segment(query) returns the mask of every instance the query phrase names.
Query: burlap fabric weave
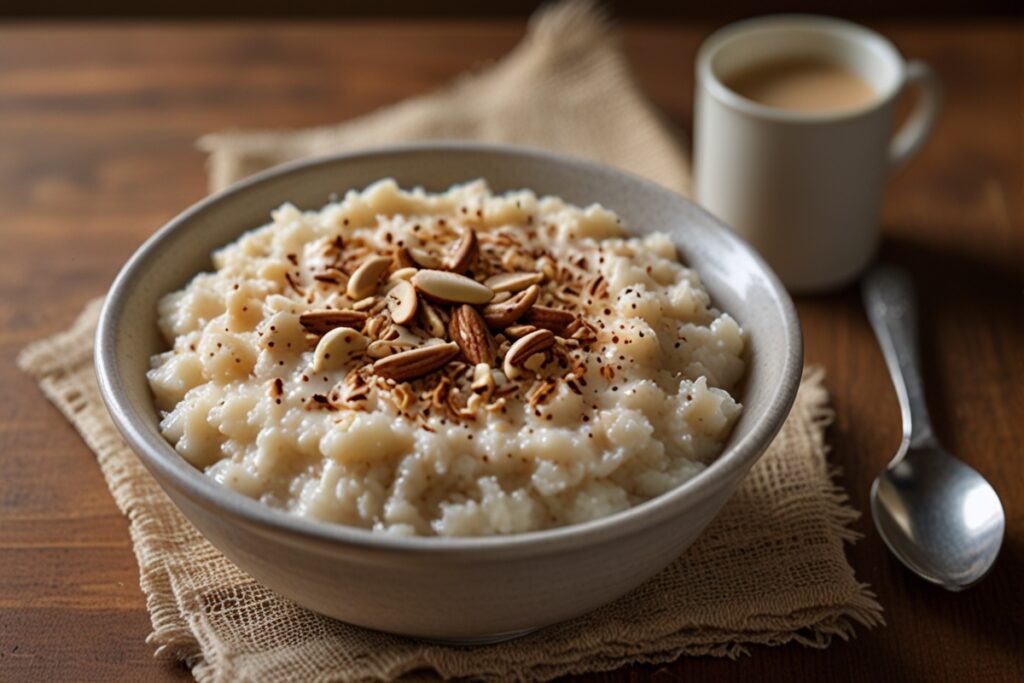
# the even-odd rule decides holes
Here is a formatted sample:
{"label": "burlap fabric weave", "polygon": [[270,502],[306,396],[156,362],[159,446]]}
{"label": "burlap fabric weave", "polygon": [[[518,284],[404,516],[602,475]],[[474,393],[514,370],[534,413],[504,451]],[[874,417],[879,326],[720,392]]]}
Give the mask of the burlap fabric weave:
{"label": "burlap fabric weave", "polygon": [[[834,637],[850,637],[855,623],[869,626],[881,623],[880,607],[846,562],[843,545],[855,538],[848,525],[855,518],[826,461],[825,430],[831,418],[821,370],[806,370],[794,410],[774,443],[712,525],[686,553],[661,574],[626,597],[591,614],[509,643],[473,648],[450,648],[354,628],[298,607],[257,584],[212,548],[174,507],[116,432],[99,397],[90,355],[100,301],[94,301],[68,331],[30,346],[18,359],[22,367],[37,377],[44,392],[79,430],[95,454],[117,504],[128,518],[154,631],[148,639],[162,652],[170,651],[188,662],[199,681],[348,681],[389,679],[413,672],[491,680],[543,680],[564,674],[606,670],[637,662],[665,662],[683,655],[737,655],[753,644],[777,645],[793,641],[822,648]],[[526,40],[503,61],[435,93],[336,127],[296,133],[223,134],[205,138],[201,144],[211,152],[212,187],[220,187],[263,167],[297,157],[372,144],[429,138],[468,138],[542,146],[618,165],[684,192],[688,187],[687,163],[680,146],[637,91],[605,21],[587,5],[571,4],[551,8],[533,20]]]}

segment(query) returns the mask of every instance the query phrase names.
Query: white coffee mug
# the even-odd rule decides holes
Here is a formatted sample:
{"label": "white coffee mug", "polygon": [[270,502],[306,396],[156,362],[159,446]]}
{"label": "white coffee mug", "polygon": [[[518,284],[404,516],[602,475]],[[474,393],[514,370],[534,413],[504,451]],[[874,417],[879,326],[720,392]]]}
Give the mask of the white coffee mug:
{"label": "white coffee mug", "polygon": [[[760,252],[792,292],[811,292],[836,288],[854,280],[873,258],[878,242],[880,211],[884,187],[891,172],[913,157],[927,137],[941,110],[941,85],[931,69],[920,61],[905,62],[892,43],[869,29],[839,19],[802,15],[780,15],[741,21],[718,31],[704,42],[697,57],[694,143],[696,199],[739,233]],[[741,96],[724,84],[737,74],[768,62],[805,58],[819,59],[844,66],[874,89],[875,97],[863,107],[833,112],[797,112],[765,106]],[[894,132],[895,107],[901,96],[912,86],[920,87],[923,96],[900,131]]]}

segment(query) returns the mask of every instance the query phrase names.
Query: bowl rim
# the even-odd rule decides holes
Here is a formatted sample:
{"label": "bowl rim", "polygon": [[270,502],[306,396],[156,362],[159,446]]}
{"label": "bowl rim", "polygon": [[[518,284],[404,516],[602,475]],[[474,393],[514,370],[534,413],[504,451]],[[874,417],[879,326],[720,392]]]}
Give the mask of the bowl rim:
{"label": "bowl rim", "polygon": [[[105,299],[95,337],[94,362],[101,395],[117,429],[163,488],[173,487],[198,504],[247,525],[294,539],[346,547],[353,550],[455,556],[487,551],[490,558],[497,554],[536,554],[552,548],[562,550],[604,541],[665,522],[681,509],[722,489],[736,473],[751,467],[777,433],[793,405],[802,374],[803,346],[801,327],[792,300],[775,274],[755,251],[723,223],[694,202],[662,186],[628,172],[591,161],[524,146],[448,141],[380,146],[288,162],[254,175],[200,200],[176,216],[145,240],[119,271]],[[361,528],[302,517],[269,506],[217,484],[182,458],[166,440],[147,432],[148,419],[132,407],[117,369],[117,328],[135,281],[144,276],[146,263],[157,256],[170,235],[214,205],[241,197],[281,176],[341,162],[357,163],[368,158],[417,154],[457,154],[465,152],[526,157],[566,168],[610,177],[672,195],[687,202],[760,268],[782,313],[782,323],[787,344],[782,379],[761,419],[754,423],[749,433],[721,453],[705,470],[670,491],[621,512],[585,522],[555,528],[504,535],[476,537],[394,536]]]}

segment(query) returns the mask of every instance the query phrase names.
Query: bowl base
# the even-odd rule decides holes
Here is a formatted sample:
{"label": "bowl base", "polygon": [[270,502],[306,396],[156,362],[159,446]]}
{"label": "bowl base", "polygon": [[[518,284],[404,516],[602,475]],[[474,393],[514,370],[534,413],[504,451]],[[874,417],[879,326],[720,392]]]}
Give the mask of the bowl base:
{"label": "bowl base", "polygon": [[539,627],[534,627],[521,630],[477,637],[455,638],[417,638],[418,640],[428,643],[446,646],[466,647],[488,645],[495,644],[512,640],[517,639],[539,630]]}

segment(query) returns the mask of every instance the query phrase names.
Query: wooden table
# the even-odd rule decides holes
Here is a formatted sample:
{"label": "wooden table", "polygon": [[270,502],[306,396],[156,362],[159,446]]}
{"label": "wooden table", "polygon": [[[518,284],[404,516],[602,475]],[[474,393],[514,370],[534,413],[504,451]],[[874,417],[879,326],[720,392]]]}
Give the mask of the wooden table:
{"label": "wooden table", "polygon": [[[334,122],[429,89],[511,48],[523,34],[519,22],[338,24],[6,25],[0,27],[0,323],[0,463],[0,680],[187,680],[187,669],[166,658],[155,658],[145,640],[150,628],[127,532],[86,446],[12,361],[23,344],[67,326],[86,300],[103,292],[121,263],[152,230],[205,193],[204,159],[192,144],[201,133],[232,127],[293,127]],[[964,594],[950,594],[914,578],[889,556],[866,517],[855,525],[866,537],[848,552],[860,579],[871,584],[885,607],[888,625],[821,651],[796,646],[757,649],[742,660],[686,659],[666,667],[637,667],[602,676],[603,680],[997,680],[1024,681],[1024,473],[1024,25],[1019,22],[965,22],[954,24],[901,23],[878,26],[909,55],[930,60],[947,84],[947,109],[932,141],[916,162],[892,183],[884,213],[885,256],[910,267],[922,290],[924,359],[930,403],[942,440],[997,485],[1006,506],[1009,537],[997,567],[983,584]],[[798,301],[807,343],[807,361],[825,365],[838,419],[828,436],[853,505],[866,511],[869,482],[898,445],[900,428],[896,400],[855,291]],[[693,56],[709,25],[650,25],[626,26],[625,48],[651,97],[682,127],[690,126]]]}

